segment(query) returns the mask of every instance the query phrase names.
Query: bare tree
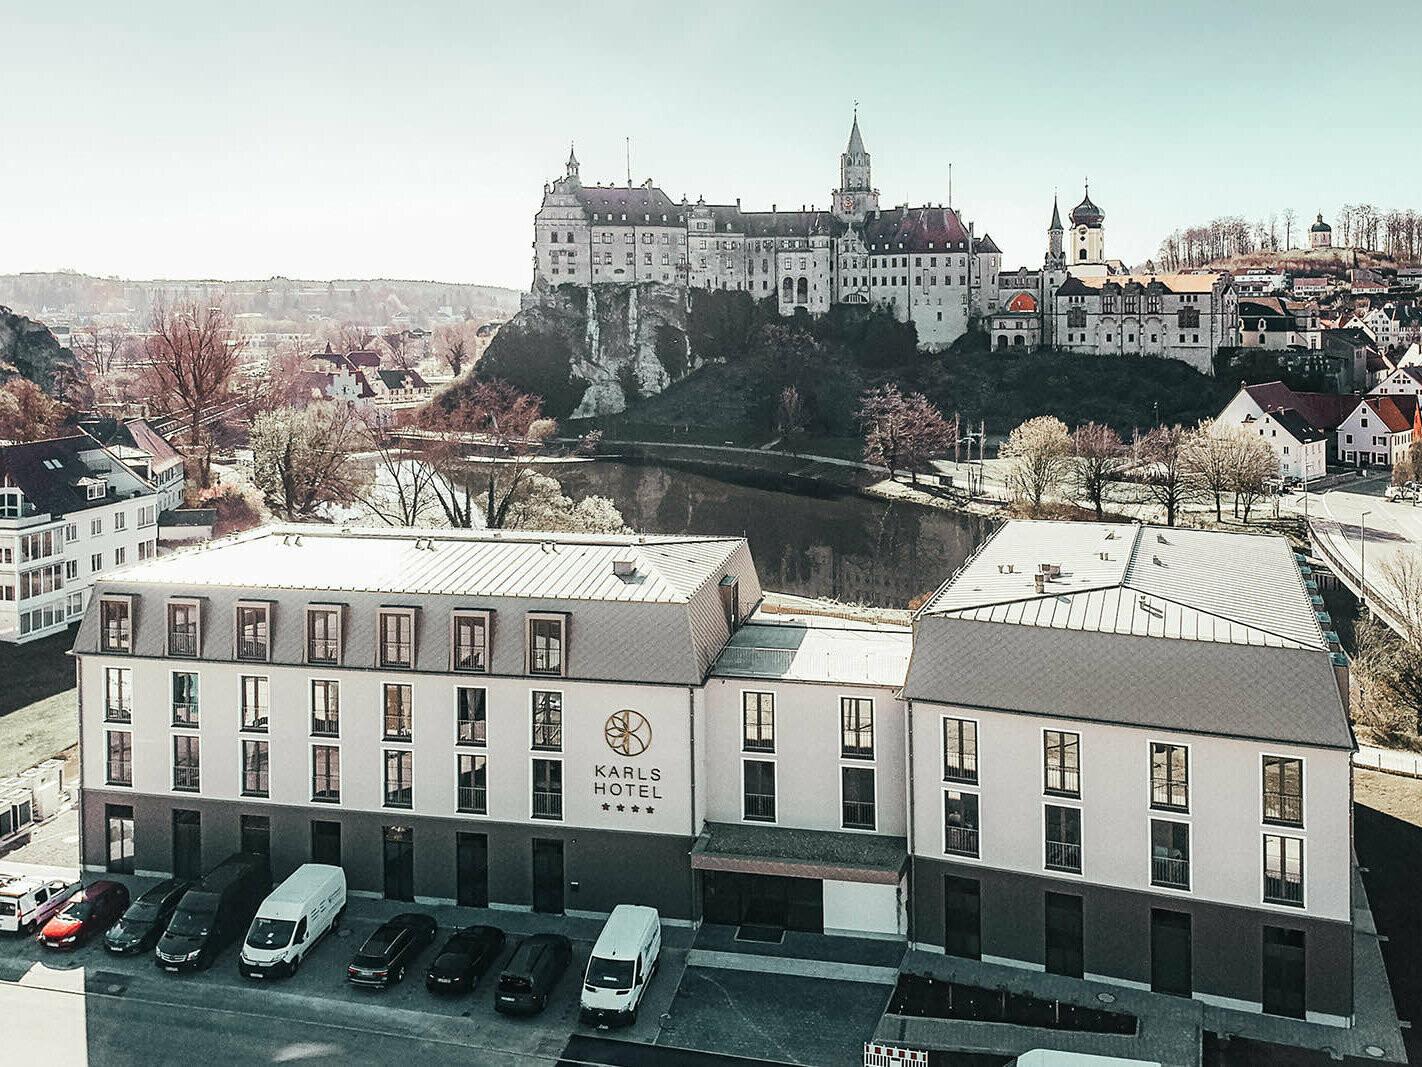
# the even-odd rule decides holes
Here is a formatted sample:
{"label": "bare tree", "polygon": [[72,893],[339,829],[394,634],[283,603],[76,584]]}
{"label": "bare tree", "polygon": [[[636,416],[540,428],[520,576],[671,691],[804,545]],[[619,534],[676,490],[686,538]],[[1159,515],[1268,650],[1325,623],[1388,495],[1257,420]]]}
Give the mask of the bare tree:
{"label": "bare tree", "polygon": [[1242,430],[1236,434],[1237,442],[1234,452],[1231,488],[1234,493],[1236,509],[1242,508],[1242,520],[1248,523],[1251,508],[1268,490],[1272,482],[1277,479],[1279,471],[1279,457],[1266,440]]}
{"label": "bare tree", "polygon": [[1109,427],[1091,422],[1076,429],[1072,434],[1070,480],[1073,491],[1079,498],[1091,504],[1098,520],[1104,518],[1104,506],[1113,485],[1118,482],[1126,462],[1126,450],[1118,434]]}
{"label": "bare tree", "polygon": [[1135,451],[1137,460],[1142,469],[1142,483],[1150,497],[1165,510],[1167,525],[1173,526],[1183,505],[1191,496],[1192,487],[1183,454],[1188,432],[1178,425],[1156,427],[1137,439]]}
{"label": "bare tree", "polygon": [[892,480],[899,469],[907,469],[916,484],[918,471],[933,457],[942,453],[950,442],[951,429],[936,407],[921,393],[903,395],[894,384],[863,393],[857,415],[864,432],[864,458],[867,463],[885,466]]}
{"label": "bare tree", "polygon": [[1027,501],[1032,515],[1038,513],[1046,496],[1059,490],[1071,471],[1072,439],[1064,423],[1053,416],[1040,416],[1028,420],[1013,429],[999,452],[1006,461],[1006,482],[1015,499]]}
{"label": "bare tree", "polygon": [[1285,229],[1285,251],[1293,249],[1292,240],[1292,231],[1296,218],[1296,214],[1294,208],[1285,208],[1282,213],[1282,217]]}
{"label": "bare tree", "polygon": [[28,442],[55,437],[65,416],[65,410],[62,404],[48,396],[38,385],[28,379],[16,377],[0,388],[0,441],[15,442]]}
{"label": "bare tree", "polygon": [[310,518],[329,505],[350,505],[360,498],[370,475],[369,468],[353,457],[369,448],[369,438],[362,420],[350,406],[324,400],[302,411],[288,408],[262,412],[253,422],[250,434],[254,466],[253,481],[274,514],[289,518]]}
{"label": "bare tree", "polygon": [[[435,471],[417,452],[401,447],[397,434],[388,432],[390,428],[379,425],[374,413],[370,412],[363,417],[374,459],[374,474],[361,501],[368,512],[390,526],[409,527],[424,524],[436,506],[434,490]],[[393,428],[398,430],[408,424],[402,415]]]}
{"label": "bare tree", "polygon": [[121,325],[90,324],[73,333],[69,344],[80,364],[90,377],[106,377],[120,367],[134,362],[142,346],[128,328]]}
{"label": "bare tree", "polygon": [[1222,522],[1222,503],[1233,484],[1239,440],[1234,428],[1221,425],[1216,420],[1204,420],[1196,429],[1189,431],[1182,447],[1182,463],[1187,474],[1201,491],[1213,498],[1216,511],[1216,522]]}

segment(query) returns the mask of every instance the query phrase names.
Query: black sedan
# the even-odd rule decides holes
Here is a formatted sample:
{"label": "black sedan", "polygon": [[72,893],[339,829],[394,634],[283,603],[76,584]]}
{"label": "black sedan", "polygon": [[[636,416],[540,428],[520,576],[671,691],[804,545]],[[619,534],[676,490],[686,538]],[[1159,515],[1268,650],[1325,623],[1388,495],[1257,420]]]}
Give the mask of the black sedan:
{"label": "black sedan", "polygon": [[190,885],[183,880],[169,879],[151,887],[134,900],[115,924],[107,930],[104,940],[105,950],[116,955],[125,955],[150,952],[166,928],[175,909]]}
{"label": "black sedan", "polygon": [[477,925],[458,930],[452,934],[441,948],[428,969],[425,985],[432,993],[468,993],[502,952],[505,940],[504,932],[492,926]]}
{"label": "black sedan", "polygon": [[402,913],[384,923],[367,939],[348,967],[348,981],[358,985],[385,988],[401,981],[407,968],[424,948],[433,941],[438,925],[432,916],[422,913]]}

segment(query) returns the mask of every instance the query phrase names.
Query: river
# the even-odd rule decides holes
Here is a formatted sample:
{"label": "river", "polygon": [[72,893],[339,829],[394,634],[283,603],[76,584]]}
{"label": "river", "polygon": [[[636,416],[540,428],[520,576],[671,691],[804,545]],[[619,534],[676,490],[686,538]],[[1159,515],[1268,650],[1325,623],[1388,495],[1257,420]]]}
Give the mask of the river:
{"label": "river", "polygon": [[967,558],[996,525],[990,519],[914,505],[876,500],[843,489],[753,472],[702,472],[653,463],[598,461],[560,466],[555,475],[574,499],[591,493],[612,498],[629,526],[641,533],[737,535],[747,537],[764,588],[793,594],[828,597],[880,607],[905,607],[911,599],[936,588]]}

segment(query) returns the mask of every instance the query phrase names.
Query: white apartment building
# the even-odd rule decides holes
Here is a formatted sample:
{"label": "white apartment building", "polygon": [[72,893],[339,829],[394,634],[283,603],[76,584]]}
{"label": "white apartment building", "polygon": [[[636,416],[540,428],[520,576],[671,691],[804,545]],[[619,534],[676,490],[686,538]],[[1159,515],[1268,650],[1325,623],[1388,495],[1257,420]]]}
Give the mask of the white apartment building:
{"label": "white apartment building", "polygon": [[[0,447],[0,641],[24,642],[56,633],[85,613],[90,589],[100,573],[155,557],[161,502],[175,483],[168,466],[161,471],[162,489],[137,472],[152,473],[151,456],[141,459],[132,446],[110,450],[86,433],[73,437]],[[181,459],[177,460],[176,487],[181,498]]]}
{"label": "white apartment building", "polygon": [[143,563],[102,581],[79,634],[83,862],[88,869],[190,875],[237,847],[268,851],[277,875],[309,860],[342,864],[353,891],[410,900],[601,916],[623,902],[653,904],[669,921],[754,924],[902,940],[916,947],[1181,994],[1229,1007],[1345,1024],[1351,1014],[1352,972],[1332,963],[1351,951],[1350,758],[1352,743],[1335,670],[1303,578],[1283,539],[1126,525],[1010,522],[918,613],[874,618],[763,594],[742,539],[272,526]]}
{"label": "white apartment building", "polygon": [[1419,421],[1419,396],[1403,393],[1387,395],[1370,395],[1359,398],[1355,406],[1336,429],[1339,461],[1361,467],[1376,466],[1391,466],[1409,455],[1414,436],[1422,425]]}

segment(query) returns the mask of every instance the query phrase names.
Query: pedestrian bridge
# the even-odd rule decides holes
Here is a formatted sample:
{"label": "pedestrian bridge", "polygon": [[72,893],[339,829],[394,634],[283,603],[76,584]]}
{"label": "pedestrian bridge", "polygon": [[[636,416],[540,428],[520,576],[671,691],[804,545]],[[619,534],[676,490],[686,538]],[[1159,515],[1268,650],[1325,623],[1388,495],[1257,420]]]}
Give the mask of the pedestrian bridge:
{"label": "pedestrian bridge", "polygon": [[[1329,517],[1313,517],[1308,524],[1311,545],[1317,557],[1326,563],[1339,582],[1368,607],[1371,613],[1400,635],[1406,635],[1402,612],[1395,605],[1396,591],[1387,580],[1383,564],[1398,552],[1397,536],[1385,530],[1366,529],[1360,524],[1352,524]],[[1367,571],[1369,549],[1373,554],[1371,574]]]}

